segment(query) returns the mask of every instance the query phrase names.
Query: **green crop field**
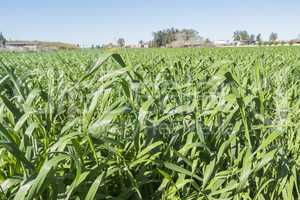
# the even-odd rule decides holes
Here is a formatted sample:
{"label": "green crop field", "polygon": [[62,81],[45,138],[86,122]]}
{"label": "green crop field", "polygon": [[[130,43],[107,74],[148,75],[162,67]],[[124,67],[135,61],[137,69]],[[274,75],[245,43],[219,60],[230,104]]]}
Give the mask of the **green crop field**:
{"label": "green crop field", "polygon": [[218,199],[247,200],[300,199],[300,187],[300,48],[296,47],[181,49],[92,50],[30,53],[0,53],[0,200],[33,200],[69,199],[154,200],[158,199],[209,200]]}

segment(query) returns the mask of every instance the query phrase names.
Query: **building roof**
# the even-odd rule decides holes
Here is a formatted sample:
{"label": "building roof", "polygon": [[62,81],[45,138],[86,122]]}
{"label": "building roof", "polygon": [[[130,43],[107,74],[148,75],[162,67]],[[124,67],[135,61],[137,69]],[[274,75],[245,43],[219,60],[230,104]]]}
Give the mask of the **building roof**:
{"label": "building roof", "polygon": [[6,45],[37,45],[40,43],[36,41],[8,41],[7,40]]}

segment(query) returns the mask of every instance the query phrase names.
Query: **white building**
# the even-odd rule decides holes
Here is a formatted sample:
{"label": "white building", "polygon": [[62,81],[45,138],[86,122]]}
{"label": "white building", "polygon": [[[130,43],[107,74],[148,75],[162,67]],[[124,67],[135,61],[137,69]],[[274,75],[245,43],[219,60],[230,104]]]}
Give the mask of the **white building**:
{"label": "white building", "polygon": [[232,45],[232,42],[228,40],[216,40],[215,42],[214,40],[214,45],[217,46],[228,46]]}
{"label": "white building", "polygon": [[39,42],[33,41],[34,42],[28,41],[7,41],[5,45],[5,49],[6,48],[10,50],[25,50],[34,51],[38,50]]}

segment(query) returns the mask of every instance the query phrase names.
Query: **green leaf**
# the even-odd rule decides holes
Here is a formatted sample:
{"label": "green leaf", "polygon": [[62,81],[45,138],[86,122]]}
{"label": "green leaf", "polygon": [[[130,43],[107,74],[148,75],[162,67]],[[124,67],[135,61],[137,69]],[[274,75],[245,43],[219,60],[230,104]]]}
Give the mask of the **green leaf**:
{"label": "green leaf", "polygon": [[85,200],[90,200],[95,199],[95,195],[96,195],[98,189],[103,181],[103,180],[105,177],[105,172],[102,172],[96,179],[93,183],[88,192],[85,198]]}
{"label": "green leaf", "polygon": [[205,168],[203,180],[202,188],[205,188],[207,184],[210,180],[215,169],[216,160],[215,159],[211,161]]}
{"label": "green leaf", "polygon": [[154,102],[153,99],[151,99],[147,100],[146,102],[144,102],[139,111],[138,120],[139,122],[141,127],[143,127],[144,124],[144,120],[149,111],[148,111],[150,107],[153,103]]}
{"label": "green leaf", "polygon": [[137,158],[141,158],[143,156],[148,153],[155,148],[163,144],[163,143],[162,141],[158,141],[150,145],[145,148],[140,152],[137,154]]}
{"label": "green leaf", "polygon": [[166,168],[167,168],[174,171],[175,172],[181,173],[194,178],[200,181],[202,181],[202,178],[198,177],[200,176],[195,175],[191,172],[177,165],[167,162],[164,163],[164,164]]}
{"label": "green leaf", "polygon": [[40,170],[37,176],[34,180],[31,187],[30,188],[26,197],[26,199],[30,200],[41,195],[44,189],[51,184],[55,184],[55,182],[53,183],[50,181],[55,181],[55,179],[53,180],[55,170],[60,162],[69,158],[67,155],[56,155],[56,156],[45,163],[44,164]]}

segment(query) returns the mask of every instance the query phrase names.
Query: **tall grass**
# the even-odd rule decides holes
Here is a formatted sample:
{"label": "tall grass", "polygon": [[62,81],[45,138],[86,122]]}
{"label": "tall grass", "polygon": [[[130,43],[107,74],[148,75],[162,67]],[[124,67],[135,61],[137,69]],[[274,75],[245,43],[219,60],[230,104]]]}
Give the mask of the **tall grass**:
{"label": "tall grass", "polygon": [[84,51],[49,53],[0,54],[0,199],[6,200],[37,199],[187,199],[193,200],[216,199],[255,199],[259,200],[276,199],[299,199],[299,178],[300,126],[299,103],[300,49],[291,47],[273,48],[193,49],[162,49],[121,51],[117,54],[93,51]]}

